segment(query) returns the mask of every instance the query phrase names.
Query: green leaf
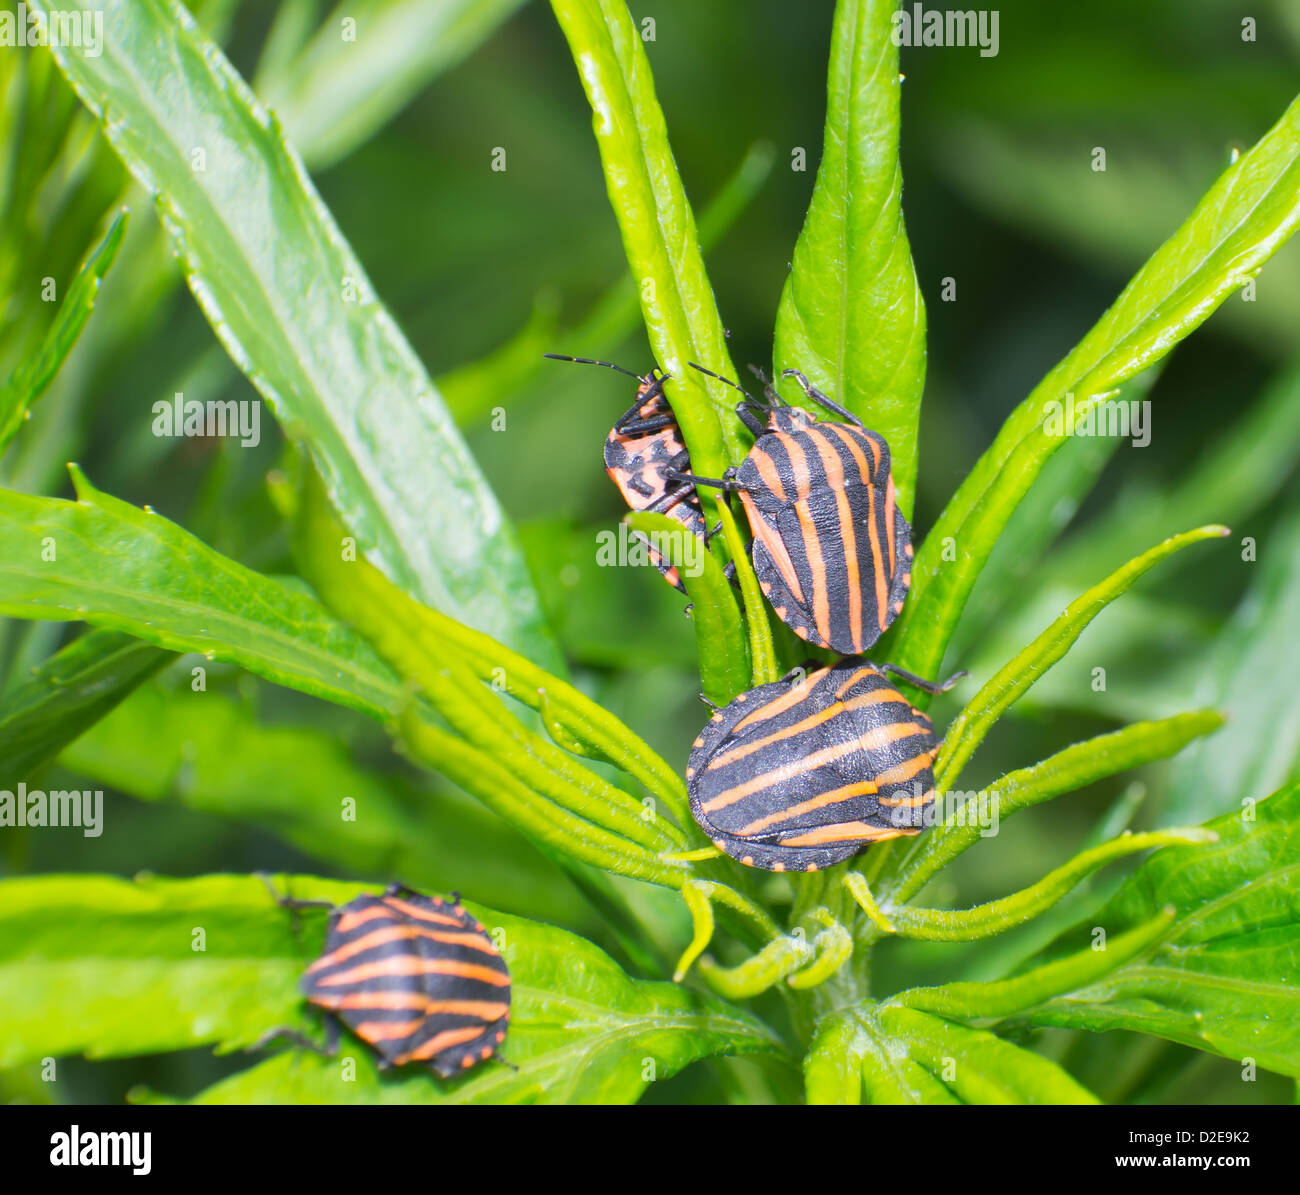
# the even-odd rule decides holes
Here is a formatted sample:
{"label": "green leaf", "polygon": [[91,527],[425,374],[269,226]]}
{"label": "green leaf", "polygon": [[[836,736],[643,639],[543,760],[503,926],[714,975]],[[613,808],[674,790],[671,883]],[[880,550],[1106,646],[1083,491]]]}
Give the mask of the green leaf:
{"label": "green leaf", "polygon": [[[610,761],[655,794],[682,826],[693,826],[683,782],[670,766],[619,720],[570,685],[482,634],[412,600],[363,560],[345,560],[339,549],[347,532],[323,500],[319,481],[310,469],[304,473],[293,532],[293,547],[303,572],[317,585],[324,598],[367,637],[403,676],[415,677],[432,701],[442,701],[442,713],[472,739],[480,732],[505,731],[491,737],[497,749],[512,735],[555,774],[574,773],[569,760],[532,736],[483,691],[480,680],[537,710],[545,706],[550,724],[561,730],[566,742],[581,742],[587,754]],[[576,771],[599,790],[611,811],[618,811],[641,823],[645,811],[627,794],[610,789],[584,768]],[[630,836],[638,839],[641,826],[635,826]]]}
{"label": "green leaf", "polygon": [[1098,1100],[1050,1060],[981,1030],[971,1029],[907,1007],[866,1005],[829,1016],[821,1022],[804,1063],[807,1100],[811,1104],[858,1104],[864,1101],[874,1105],[998,1104],[1093,1104]]}
{"label": "green leaf", "polygon": [[1300,514],[1293,509],[1254,545],[1259,561],[1244,566],[1258,571],[1241,604],[1204,658],[1197,691],[1209,694],[1228,716],[1228,724],[1211,744],[1199,744],[1173,768],[1161,808],[1166,817],[1182,821],[1200,820],[1239,808],[1243,800],[1274,790],[1297,777],[1300,766],[1300,694],[1294,681],[1300,670],[1300,638],[1294,632],[1300,621]]}
{"label": "green leaf", "polygon": [[[1298,99],[1260,142],[1225,171],[1180,229],[1151,257],[1100,321],[1012,414],[949,503],[917,554],[910,600],[892,629],[889,651],[900,664],[922,676],[938,674],[949,641],[974,584],[1001,532],[1049,458],[1068,438],[1051,432],[1048,419],[1072,394],[1078,418],[1123,383],[1148,368],[1205,321],[1228,296],[1248,281],[1292,234],[1300,217],[1300,103]],[[956,560],[943,559],[955,544]]]}
{"label": "green leaf", "polygon": [[0,452],[9,443],[21,427],[31,408],[42,395],[57,373],[78,339],[93,309],[101,283],[114,261],[125,229],[126,214],[123,210],[115,218],[101,242],[86,259],[70,286],[59,310],[35,352],[25,360],[0,390]]}
{"label": "green leaf", "polygon": [[[901,209],[902,181],[899,158],[900,84],[897,47],[891,36],[896,0],[840,0],[836,7],[829,68],[823,154],[807,219],[794,250],[793,267],[783,290],[775,327],[775,371],[797,367],[830,396],[859,415],[889,442],[900,509],[911,515],[918,457],[918,426],[926,357],[925,312],[911,257]],[[803,398],[786,383],[788,399]]]}
{"label": "green leaf", "polygon": [[[1017,812],[1108,777],[1175,754],[1199,736],[1215,732],[1224,721],[1215,711],[1198,711],[1157,721],[1137,723],[1115,732],[1076,743],[1030,767],[1007,774],[983,792],[966,795],[958,808],[915,841],[909,856],[891,856],[891,865],[871,873],[876,893],[901,903],[919,892],[930,879],[989,831],[997,831],[1004,820]],[[875,878],[882,871],[885,881]]]}
{"label": "green leaf", "polygon": [[96,781],[79,787],[111,787],[142,801],[169,802],[245,825],[256,825],[326,864],[356,876],[378,879],[396,877],[417,886],[470,891],[504,909],[555,920],[582,918],[585,910],[561,874],[511,827],[450,787],[434,793],[397,773],[381,773],[359,765],[357,752],[320,728],[259,719],[249,707],[218,692],[191,692],[187,683],[180,690],[146,684],[61,754],[60,764]]}
{"label": "green leaf", "polygon": [[30,778],[35,768],[56,756],[61,749],[110,712],[121,701],[172,658],[170,654],[115,631],[99,630],[84,634],[45,662],[32,677],[6,693],[0,701],[0,766],[9,783]]}
{"label": "green leaf", "polygon": [[[0,1065],[15,1065],[48,1055],[129,1056],[208,1044],[238,1050],[283,1024],[313,1031],[297,988],[298,978],[323,945],[324,914],[292,914],[276,905],[258,878],[235,876],[130,881],[97,876],[57,876],[4,882],[0,892]],[[404,1071],[389,1080],[376,1076],[368,1050],[346,1035],[340,1052],[358,1059],[356,1082],[343,1082],[338,1059],[325,1060],[293,1050],[235,1076],[199,1097],[205,1102],[632,1102],[648,1082],[647,1060],[654,1061],[654,1078],[665,1078],[695,1059],[713,1055],[766,1052],[779,1048],[767,1029],[744,1013],[675,985],[631,980],[597,947],[565,931],[471,906],[490,932],[497,932],[512,978],[512,1016],[503,1055],[520,1069],[490,1063],[461,1079],[441,1084],[426,1071]],[[296,876],[277,885],[297,898],[344,902],[368,887]],[[192,948],[197,929],[204,931],[204,951]]]}
{"label": "green leaf", "polygon": [[1041,635],[1009,662],[984,685],[953,722],[946,733],[935,768],[936,786],[943,792],[951,786],[1000,715],[1031,687],[1036,679],[1066,654],[1086,626],[1104,609],[1161,560],[1194,543],[1228,534],[1228,528],[1211,525],[1171,537],[1129,562],[1074,601]]}
{"label": "green leaf", "polygon": [[673,158],[644,45],[623,0],[552,0],[552,5],[578,68],[593,114],[593,126],[601,156],[609,198],[619,222],[628,263],[639,283],[642,310],[655,360],[672,377],[665,388],[687,443],[693,468],[702,475],[718,477],[728,464],[738,464],[746,449],[734,411],[736,396],[728,387],[687,367],[692,360],[730,378],[735,377],[712,289],[704,267],[694,217]]}
{"label": "green leaf", "polygon": [[[8,546],[0,561],[0,613],[11,617],[85,621],[124,632],[168,650],[200,653],[238,665],[267,679],[383,718],[395,712],[408,700],[396,678],[357,634],[336,620],[302,586],[259,575],[220,555],[168,520],[96,491],[74,466],[72,473],[78,501],[30,497],[0,490],[0,537]],[[46,560],[47,541],[54,547],[54,560]]]}
{"label": "green leaf", "polygon": [[1237,1060],[1251,1058],[1261,1067],[1300,1077],[1300,785],[1294,785],[1207,824],[1221,839],[1211,847],[1166,847],[1149,858],[1089,924],[1078,926],[1047,950],[1048,966],[1063,952],[1087,947],[1095,924],[1112,936],[1147,920],[1163,905],[1177,910],[1169,933],[1130,962],[1090,983],[1077,985],[1027,1014],[1031,1023],[1098,1030],[1125,1028],[1173,1040]]}
{"label": "green leaf", "polygon": [[[271,405],[289,438],[310,444],[335,506],[376,561],[401,587],[549,663],[559,659],[541,623],[536,598],[512,532],[418,358],[381,304],[294,152],[229,63],[175,0],[76,0],[73,12],[100,10],[111,33],[97,57],[64,45],[53,52],[83,102],[101,121],[110,143],[139,182],[156,198],[191,287],[227,351]],[[50,0],[35,0],[32,11],[51,12]]]}
{"label": "green leaf", "polygon": [[964,1104],[1032,1104],[1073,1105],[1098,1103],[1097,1099],[1050,1060],[999,1038],[991,1033],[962,1026],[911,1008],[885,1005],[875,1015],[881,1030],[897,1043],[905,1042],[908,1056],[946,1083]]}
{"label": "green leaf", "polygon": [[[274,110],[303,159],[315,170],[326,168],[352,152],[398,112],[434,77],[466,58],[523,4],[521,0],[347,0],[324,20],[315,36],[284,69],[266,73],[266,87],[258,87],[267,106]],[[356,21],[356,38],[344,39],[342,24],[346,18]]]}
{"label": "green leaf", "polygon": [[632,512],[623,521],[632,529],[649,537],[659,553],[676,567],[693,605],[691,616],[696,635],[700,676],[704,694],[717,705],[724,705],[751,686],[750,653],[734,592],[721,567],[699,538],[685,531],[681,523],[665,515],[651,512]]}

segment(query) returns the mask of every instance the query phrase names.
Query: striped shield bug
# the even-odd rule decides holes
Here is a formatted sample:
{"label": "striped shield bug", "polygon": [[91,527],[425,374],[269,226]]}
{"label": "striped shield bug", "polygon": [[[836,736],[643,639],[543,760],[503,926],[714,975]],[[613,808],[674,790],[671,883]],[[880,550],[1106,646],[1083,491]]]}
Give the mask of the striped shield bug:
{"label": "striped shield bug", "polygon": [[820,392],[796,369],[783,374],[796,378],[808,397],[845,421],[822,421],[806,410],[785,404],[771,386],[766,385],[767,402],[757,402],[734,382],[692,363],[693,367],[728,384],[745,395],[736,412],[757,438],[742,464],[719,479],[696,477],[677,469],[668,474],[677,481],[739,491],[753,536],[753,562],[759,584],[778,616],[803,640],[847,655],[868,651],[901,610],[911,581],[911,527],[897,507],[888,443],[856,416]]}
{"label": "striped shield bug", "polygon": [[964,672],[940,684],[922,680],[893,665],[876,666],[864,660],[846,659],[810,672],[799,669],[780,680],[743,693],[715,713],[693,744],[686,773],[690,806],[695,819],[717,847],[743,864],[771,871],[816,871],[851,857],[872,842],[921,832],[935,797],[932,766],[939,747],[929,718],[889,684],[884,672],[892,672],[930,693],[948,690]]}
{"label": "striped shield bug", "polygon": [[[616,423],[605,441],[604,460],[607,473],[631,510],[662,513],[680,523],[687,533],[707,542],[707,525],[693,484],[672,480],[668,474],[689,468],[689,454],[663,389],[668,376],[655,369],[642,376],[609,362],[547,353],[549,359],[607,367],[639,381],[635,401]],[[643,534],[632,533],[646,544],[651,561],[669,583],[685,594],[685,587],[675,566],[667,562]]]}
{"label": "striped shield bug", "polygon": [[341,906],[275,896],[285,908],[330,908],[324,951],[305,971],[299,987],[307,1000],[331,1014],[324,1049],[294,1031],[277,1028],[257,1045],[282,1036],[320,1052],[333,1054],[337,1046],[338,1018],[378,1053],[380,1070],[412,1063],[425,1063],[441,1078],[451,1078],[492,1057],[506,1037],[512,988],[506,964],[482,925],[464,909],[455,893],[449,902],[394,883],[380,896],[363,894]]}

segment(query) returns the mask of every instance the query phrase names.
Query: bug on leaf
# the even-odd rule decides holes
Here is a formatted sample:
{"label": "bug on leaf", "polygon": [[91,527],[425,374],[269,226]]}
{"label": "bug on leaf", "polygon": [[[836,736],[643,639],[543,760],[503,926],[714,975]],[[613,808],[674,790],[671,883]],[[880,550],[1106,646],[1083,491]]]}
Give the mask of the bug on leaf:
{"label": "bug on leaf", "polygon": [[323,954],[305,971],[299,987],[307,1000],[332,1014],[324,1050],[295,1031],[280,1028],[265,1036],[258,1046],[279,1035],[328,1055],[336,1052],[339,1020],[378,1053],[380,1070],[412,1063],[425,1063],[441,1078],[451,1078],[494,1056],[506,1037],[512,986],[505,962],[481,924],[464,909],[456,895],[449,901],[393,884],[380,896],[363,894],[341,906],[276,896],[282,907],[331,909]]}
{"label": "bug on leaf", "polygon": [[911,582],[911,529],[897,505],[888,443],[877,433],[866,428],[858,417],[820,392],[797,370],[783,371],[797,380],[809,397],[844,421],[824,421],[802,408],[786,405],[769,385],[766,403],[753,399],[734,382],[692,363],[693,367],[730,385],[745,395],[736,412],[757,438],[742,464],[719,479],[696,477],[678,469],[668,475],[681,482],[738,491],[753,535],[753,562],[759,584],[778,616],[803,640],[847,655],[868,651],[901,610]]}
{"label": "bug on leaf", "polygon": [[935,797],[932,767],[939,748],[930,719],[890,685],[886,670],[929,692],[947,691],[964,672],[940,684],[924,681],[891,664],[878,667],[864,660],[847,659],[808,673],[799,668],[785,678],[741,694],[714,714],[693,745],[686,773],[691,812],[716,847],[746,865],[773,871],[816,871],[849,858],[874,841],[920,833]]}
{"label": "bug on leaf", "polygon": [[[681,524],[687,533],[704,541],[708,539],[707,525],[693,484],[673,479],[670,474],[689,469],[689,454],[663,388],[668,376],[655,369],[642,376],[609,362],[547,353],[549,359],[606,367],[637,379],[639,385],[634,403],[617,421],[604,443],[604,461],[607,472],[631,510],[663,513]],[[652,562],[668,582],[685,594],[685,587],[678,572],[641,533],[633,533],[646,544]]]}

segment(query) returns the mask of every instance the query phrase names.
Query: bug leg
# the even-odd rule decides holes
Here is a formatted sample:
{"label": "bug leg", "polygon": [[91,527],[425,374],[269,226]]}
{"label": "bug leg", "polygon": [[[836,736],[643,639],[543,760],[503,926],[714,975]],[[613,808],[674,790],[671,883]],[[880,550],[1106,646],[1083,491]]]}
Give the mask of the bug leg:
{"label": "bug leg", "polygon": [[324,1057],[333,1057],[337,1052],[339,1041],[339,1029],[336,1021],[331,1016],[326,1023],[326,1040],[324,1044],[318,1043],[296,1029],[284,1026],[270,1030],[244,1049],[248,1053],[262,1050],[277,1040],[283,1040]]}
{"label": "bug leg", "polygon": [[942,682],[929,681],[918,677],[896,665],[887,663],[879,666],[880,670],[897,676],[919,689],[932,694],[939,694],[949,690],[961,679],[970,674],[965,670],[961,670],[951,675]]}
{"label": "bug leg", "polygon": [[735,406],[735,412],[747,428],[757,437],[762,436],[767,430],[763,422],[754,412],[755,404],[749,401],[743,401]]}
{"label": "bug leg", "polygon": [[668,479],[687,482],[696,487],[702,486],[729,491],[740,491],[749,488],[735,481],[733,467],[726,472],[723,479],[714,479],[702,477],[672,469],[664,469],[661,475]]}
{"label": "bug leg", "polygon": [[846,408],[835,402],[811,384],[807,377],[799,370],[790,368],[782,371],[782,377],[794,377],[803,390],[806,396],[833,413],[837,414],[851,423],[860,428],[864,427],[861,419]]}
{"label": "bug leg", "polygon": [[614,429],[617,433],[624,435],[640,435],[652,432],[656,432],[668,427],[675,425],[676,421],[672,415],[659,415],[642,419],[630,420],[616,422]]}
{"label": "bug leg", "polygon": [[[400,882],[392,882],[385,888],[384,896],[422,896],[423,894],[407,885]],[[458,894],[453,894],[454,898],[453,903],[457,903],[459,899]]]}
{"label": "bug leg", "polygon": [[699,700],[715,712],[721,708],[710,700],[703,692],[698,694]]}
{"label": "bug leg", "polygon": [[330,909],[334,907],[333,902],[325,901],[296,899],[277,891],[270,873],[257,872],[255,876],[262,881],[277,904],[281,907],[292,910],[311,909],[319,908]]}
{"label": "bug leg", "polygon": [[787,672],[784,676],[780,677],[778,683],[787,683],[796,679],[801,680],[806,679],[807,675],[823,667],[821,663],[814,659],[809,658]]}

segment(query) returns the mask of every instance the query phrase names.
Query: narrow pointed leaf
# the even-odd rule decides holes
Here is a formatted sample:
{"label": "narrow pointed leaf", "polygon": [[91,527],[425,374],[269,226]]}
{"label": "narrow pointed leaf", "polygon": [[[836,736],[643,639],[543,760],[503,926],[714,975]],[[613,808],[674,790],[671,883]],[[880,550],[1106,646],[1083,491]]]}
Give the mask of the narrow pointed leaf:
{"label": "narrow pointed leaf", "polygon": [[[823,151],[807,219],[794,250],[793,267],[782,294],[775,327],[775,371],[797,367],[829,396],[853,411],[890,442],[899,507],[910,517],[918,460],[918,424],[926,361],[925,311],[912,260],[901,211],[902,179],[899,159],[900,83],[897,47],[891,37],[896,0],[838,0],[832,36]],[[790,401],[805,401],[790,381],[782,384]]]}
{"label": "narrow pointed leaf", "polygon": [[192,290],[226,350],[270,404],[288,437],[311,446],[334,503],[365,549],[401,587],[551,664],[557,660],[515,538],[420,361],[375,295],[361,267],[308,178],[299,158],[231,65],[176,0],[76,0],[71,5],[34,0],[32,11],[101,11],[109,35],[95,57],[72,45],[54,49],[58,63],[132,174],[156,198]]}

